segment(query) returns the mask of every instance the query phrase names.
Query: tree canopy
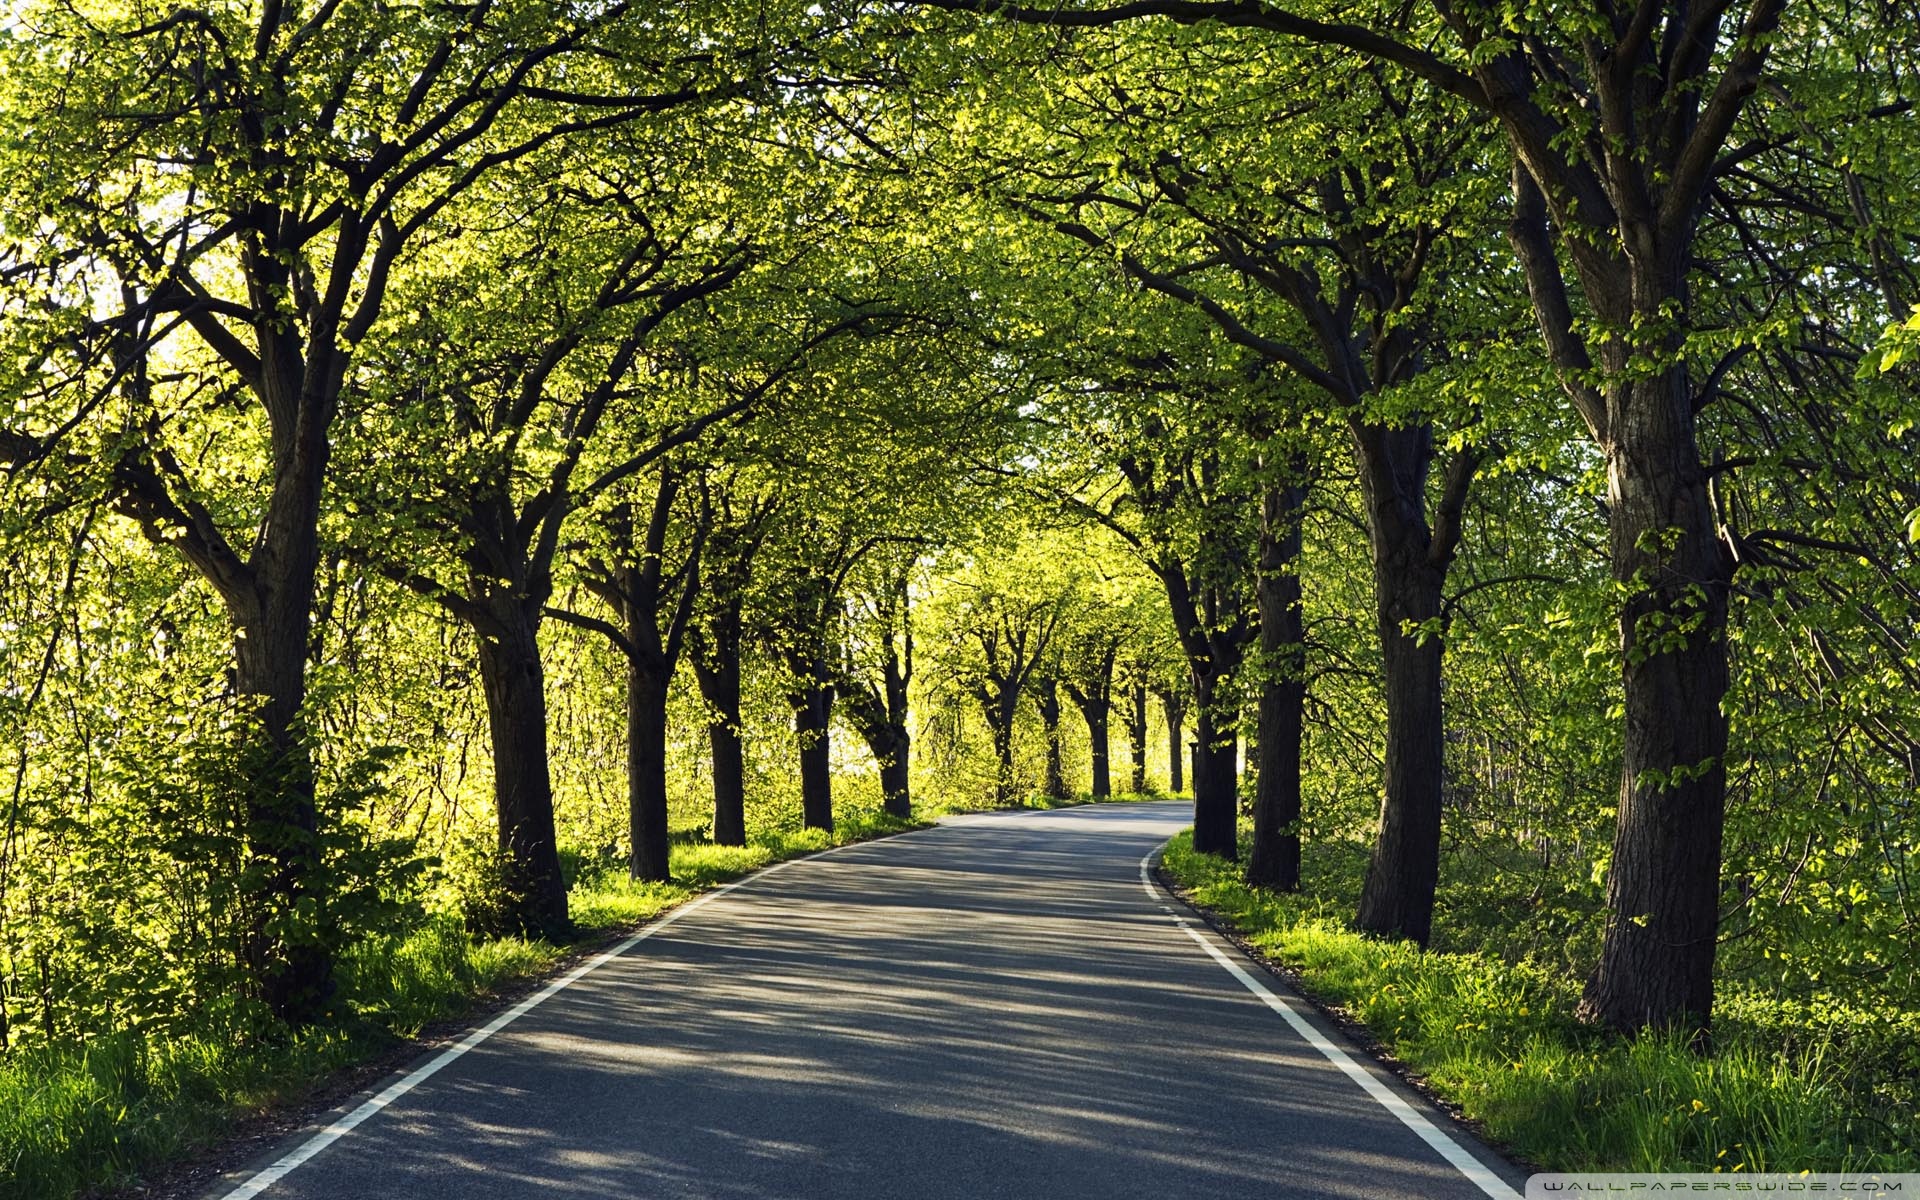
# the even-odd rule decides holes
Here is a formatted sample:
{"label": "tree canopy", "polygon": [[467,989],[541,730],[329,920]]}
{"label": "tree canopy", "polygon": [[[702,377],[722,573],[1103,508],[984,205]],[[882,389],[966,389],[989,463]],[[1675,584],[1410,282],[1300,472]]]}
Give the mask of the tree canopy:
{"label": "tree canopy", "polygon": [[1717,1012],[1820,1003],[1864,989],[1920,1013],[1920,474],[1920,14],[1910,3],[1284,4],[1261,0],[912,0],[740,3],[17,0],[0,23],[0,1059],[105,1039],[249,1038],[364,1019],[367,948],[423,928],[567,942],[595,880],[666,885],[683,846],[1087,795],[1191,794],[1198,852],[1241,862],[1249,885],[1316,896],[1368,936],[1499,958],[1579,982],[1579,1020],[1611,1034],[1673,1036],[1711,1054]]}

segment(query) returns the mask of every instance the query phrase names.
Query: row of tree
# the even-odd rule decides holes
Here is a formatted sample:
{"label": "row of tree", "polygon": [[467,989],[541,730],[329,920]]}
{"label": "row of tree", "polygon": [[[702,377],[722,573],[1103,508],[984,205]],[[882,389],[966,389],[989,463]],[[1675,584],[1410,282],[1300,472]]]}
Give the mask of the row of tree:
{"label": "row of tree", "polygon": [[[1306,844],[1364,844],[1359,929],[1428,942],[1449,834],[1482,850],[1519,896],[1552,878],[1566,929],[1594,929],[1585,1014],[1609,1027],[1706,1029],[1729,921],[1775,953],[1913,980],[1912,805],[1920,748],[1912,362],[1920,159],[1909,96],[1920,25],[1893,5],[1305,6],[1178,0],[1038,8],[987,0],[753,6],[238,4],[160,11],[108,1],[22,5],[0,30],[0,444],[8,556],[0,739],[15,766],[0,865],[0,1013],[36,995],[40,1033],[122,1019],[126,995],[216,994],[214,960],[282,1020],[324,1016],[342,949],[395,924],[482,790],[492,844],[473,858],[484,926],[563,937],[569,859],[619,841],[634,879],[664,879],[688,761],[704,764],[715,841],[746,840],[766,712],[790,722],[800,820],[832,825],[837,720],[865,745],[895,814],[986,734],[984,791],[1012,803],[1029,784],[1021,730],[1038,726],[1040,792],[1067,791],[1061,694],[1082,713],[1096,795],[1117,706],[1139,791],[1157,718],[1176,790],[1190,761],[1198,849],[1238,855],[1243,744],[1253,769],[1249,879],[1299,888]],[[152,968],[137,990],[88,972],[131,945]],[[623,777],[622,822],[567,813]],[[101,883],[90,863],[141,864]]]}
{"label": "row of tree", "polygon": [[[934,6],[998,17],[990,93],[922,86],[913,103],[865,108],[878,161],[941,179],[949,191],[1077,249],[1060,269],[1107,263],[1106,288],[1167,303],[1089,310],[1085,281],[1043,319],[1076,330],[1054,392],[1084,481],[1059,489],[1075,509],[1129,541],[1164,584],[1192,673],[1198,716],[1195,846],[1235,854],[1234,724],[1220,689],[1258,660],[1261,763],[1250,878],[1277,887],[1297,886],[1305,628],[1299,579],[1306,514],[1336,477],[1366,535],[1384,722],[1381,802],[1357,927],[1425,942],[1431,933],[1447,770],[1445,657],[1463,597],[1487,588],[1563,582],[1561,569],[1460,581],[1455,574],[1476,503],[1493,487],[1547,519],[1572,492],[1598,511],[1617,627],[1619,784],[1606,877],[1606,929],[1582,1011],[1614,1028],[1707,1028],[1728,885],[1721,869],[1732,754],[1732,607],[1753,604],[1830,621],[1854,581],[1852,627],[1872,626],[1856,656],[1821,651],[1804,705],[1912,655],[1913,560],[1901,543],[1914,505],[1912,391],[1874,348],[1885,321],[1907,321],[1916,301],[1911,13],[1773,3],[1529,11],[1452,4],[1319,13],[1266,5],[1169,2],[1039,9],[993,0],[942,0]],[[1874,769],[1912,770],[1910,729],[1865,752]],[[902,70],[952,79],[945,47],[900,57]],[[1827,646],[1834,627],[1799,626]]]}

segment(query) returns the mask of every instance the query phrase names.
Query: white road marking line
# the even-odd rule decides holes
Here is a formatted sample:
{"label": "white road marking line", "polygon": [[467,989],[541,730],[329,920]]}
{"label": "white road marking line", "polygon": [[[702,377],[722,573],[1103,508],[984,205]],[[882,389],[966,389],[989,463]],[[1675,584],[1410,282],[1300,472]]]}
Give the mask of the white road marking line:
{"label": "white road marking line", "polygon": [[[1195,929],[1186,917],[1163,905],[1162,909],[1194,941],[1239,982],[1285,1020],[1292,1029],[1411,1130],[1459,1172],[1494,1200],[1521,1200],[1521,1195],[1471,1154],[1461,1144],[1383,1084],[1340,1047],[1328,1040],[1291,1005]],[[1161,848],[1154,849],[1139,863],[1140,879],[1150,899],[1157,904],[1163,896],[1150,877],[1150,864]]]}
{"label": "white road marking line", "polygon": [[554,995],[694,911],[747,884],[792,865],[869,843],[855,842],[768,865],[747,876],[690,900],[648,924],[639,932],[573,970],[500,1015],[415,1070],[398,1079],[343,1117],[322,1129],[286,1155],[224,1194],[219,1200],[251,1200],[387,1106]]}

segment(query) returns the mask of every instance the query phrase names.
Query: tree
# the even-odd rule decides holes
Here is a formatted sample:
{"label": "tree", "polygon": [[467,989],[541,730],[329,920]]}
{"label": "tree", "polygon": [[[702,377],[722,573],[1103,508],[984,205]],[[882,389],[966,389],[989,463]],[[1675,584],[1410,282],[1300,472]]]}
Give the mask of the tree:
{"label": "tree", "polygon": [[1137,795],[1148,793],[1150,786],[1147,775],[1149,710],[1148,705],[1148,683],[1136,660],[1130,659],[1125,665],[1123,676],[1123,694],[1122,723],[1129,748],[1128,790]]}
{"label": "tree", "polygon": [[[520,5],[406,14],[358,5],[214,12],[183,8],[156,22],[118,11],[95,21],[64,5],[21,12],[43,38],[65,44],[82,86],[43,90],[35,119],[66,155],[43,160],[45,224],[13,257],[58,267],[84,299],[73,311],[112,314],[59,332],[75,367],[53,390],[85,395],[89,378],[115,380],[136,433],[99,462],[122,507],[160,543],[178,550],[217,589],[231,621],[237,690],[251,698],[257,737],[241,752],[251,778],[252,855],[261,865],[249,955],[260,994],[277,1015],[299,1023],[319,1016],[332,989],[330,947],[297,929],[318,851],[311,746],[300,724],[332,433],[366,342],[377,334],[391,280],[449,207],[498,169],[571,134],[739,94],[744,80],[690,66],[667,51],[684,33],[632,20],[632,5],[613,4],[563,28],[516,20]],[[155,356],[186,358],[199,387],[248,398],[272,453],[241,496],[222,496],[218,479],[196,478],[172,437],[152,381]],[[29,458],[42,457],[94,415],[98,401],[80,399],[69,417],[5,439]],[[23,65],[48,66],[29,51]]]}
{"label": "tree", "polygon": [[1304,454],[1296,453],[1279,466],[1279,475],[1262,489],[1257,593],[1261,679],[1258,695],[1257,729],[1260,755],[1254,804],[1253,844],[1246,873],[1248,883],[1281,891],[1295,891],[1300,887],[1302,798],[1300,764],[1306,691],[1301,567],[1303,510],[1307,502],[1307,469]]}
{"label": "tree", "polygon": [[[1430,502],[1427,481],[1435,457],[1437,413],[1414,389],[1445,355],[1431,277],[1455,284],[1440,230],[1472,221],[1473,194],[1459,187],[1470,141],[1444,111],[1415,117],[1411,98],[1378,76],[1344,125],[1361,129],[1393,121],[1386,137],[1350,139],[1332,163],[1317,163],[1301,143],[1320,134],[1317,119],[1275,127],[1233,94],[1196,111],[1177,103],[1132,106],[1129,142],[1096,141],[1086,176],[1064,187],[1052,179],[1014,201],[1067,235],[1116,257],[1122,271],[1142,286],[1206,313],[1229,339],[1258,357],[1276,377],[1300,379],[1348,427],[1373,546],[1387,713],[1385,782],[1375,852],[1356,922],[1367,931],[1424,942],[1429,934],[1439,852],[1443,747],[1441,603],[1448,569],[1457,550],[1466,498],[1483,452],[1466,442],[1451,454],[1440,496]],[[1279,421],[1254,416],[1250,433],[1259,441],[1311,410],[1295,388]],[[1182,230],[1170,253],[1140,237],[1151,222]],[[1202,153],[1152,146],[1176,129]],[[1232,172],[1241,163],[1259,163],[1243,183]],[[1269,717],[1294,711],[1276,697]],[[1269,312],[1247,290],[1279,303]],[[1276,877],[1263,853],[1259,874]],[[1276,773],[1297,775],[1297,768],[1275,763]],[[1189,79],[1217,65],[1183,71]]]}
{"label": "tree", "polygon": [[699,690],[707,706],[707,729],[711,758],[714,813],[711,833],[717,845],[746,845],[745,772],[742,742],[743,721],[742,704],[743,653],[749,622],[745,614],[751,592],[754,562],[780,505],[778,493],[756,493],[751,480],[738,468],[713,475],[704,485],[710,510],[699,611],[689,628],[690,655]]}
{"label": "tree", "polygon": [[1050,647],[1045,660],[1034,672],[1030,686],[1036,710],[1041,721],[1045,739],[1045,765],[1041,793],[1049,798],[1064,800],[1071,794],[1066,780],[1061,725],[1063,709],[1060,696],[1061,684],[1061,653],[1057,643]]}
{"label": "tree", "polygon": [[1004,808],[1016,800],[1015,731],[1022,698],[1049,662],[1067,602],[1066,590],[1056,582],[1024,579],[1016,575],[1007,546],[986,546],[943,581],[941,611],[936,619],[946,632],[946,673],[959,690],[977,705],[989,728],[995,764],[994,803]]}
{"label": "tree", "polygon": [[588,560],[580,570],[586,586],[617,614],[617,624],[557,608],[546,609],[553,617],[602,633],[626,660],[627,694],[626,710],[631,879],[652,882],[670,880],[666,750],[669,688],[689,630],[700,589],[700,555],[712,521],[711,506],[701,494],[691,515],[682,513],[683,541],[678,562],[668,569],[668,544],[678,503],[687,483],[687,468],[671,461],[660,468],[646,525],[636,527],[634,498],[617,498],[605,516],[606,558]]}
{"label": "tree", "polygon": [[1188,705],[1187,684],[1178,676],[1182,671],[1171,674],[1160,674],[1152,686],[1161,704],[1167,733],[1169,760],[1169,791],[1176,793],[1184,790],[1183,771],[1183,756],[1185,752],[1182,735]]}
{"label": "tree", "polygon": [[1106,798],[1112,795],[1110,772],[1110,729],[1114,675],[1121,639],[1119,632],[1107,629],[1096,632],[1084,632],[1072,639],[1063,654],[1063,663],[1072,664],[1062,674],[1061,682],[1087,725],[1091,754],[1090,791],[1094,798]]}
{"label": "tree", "polygon": [[[1269,5],[1153,0],[1112,8],[1037,10],[995,0],[925,0],[1058,27],[1104,25],[1157,14],[1182,23],[1218,22],[1349,49],[1398,68],[1469,105],[1499,129],[1513,156],[1513,240],[1547,352],[1568,398],[1609,467],[1610,548],[1615,577],[1626,596],[1619,617],[1626,739],[1615,840],[1608,880],[1608,937],[1583,1003],[1587,1018],[1627,1031],[1651,1026],[1704,1031],[1711,1020],[1726,787],[1727,598],[1735,562],[1722,541],[1698,444],[1698,415],[1717,399],[1727,357],[1703,364],[1690,313],[1695,243],[1714,180],[1743,156],[1730,140],[1767,74],[1786,0],[1751,0],[1734,19],[1728,5],[1543,10],[1520,17],[1477,7],[1438,6],[1418,22],[1355,24]],[[1437,35],[1450,40],[1452,56],[1426,48]]]}
{"label": "tree", "polygon": [[[735,285],[754,257],[738,240],[693,245],[684,232],[654,221],[672,207],[640,145],[630,145],[633,167],[578,176],[556,164],[559,175],[501,182],[500,203],[520,199],[535,206],[479,263],[457,265],[503,278],[532,277],[505,302],[540,306],[509,315],[484,311],[457,326],[447,319],[468,284],[462,272],[418,281],[411,339],[396,339],[387,361],[390,390],[354,465],[361,493],[353,545],[370,563],[474,628],[490,720],[502,890],[496,921],[506,928],[559,937],[568,929],[565,887],[559,864],[548,761],[546,696],[539,638],[569,517],[668,454],[749,409],[784,372],[778,367],[688,415],[669,402],[652,409],[633,388],[634,377],[660,354],[655,335],[679,310]],[[580,210],[546,205],[542,184],[592,200],[593,226],[580,227]],[[626,426],[620,449],[602,459],[589,457],[610,414]],[[413,472],[394,475],[385,446],[409,449]],[[447,561],[420,554],[422,535],[457,548]],[[643,870],[653,869],[649,850],[635,843]],[[572,289],[556,289],[557,272],[565,272]]]}
{"label": "tree", "polygon": [[839,690],[844,706],[880,768],[884,811],[905,821],[912,815],[910,777],[912,745],[909,705],[910,691],[914,676],[914,644],[911,585],[918,556],[917,547],[892,556],[876,556],[873,582],[858,598],[863,636],[849,644]]}

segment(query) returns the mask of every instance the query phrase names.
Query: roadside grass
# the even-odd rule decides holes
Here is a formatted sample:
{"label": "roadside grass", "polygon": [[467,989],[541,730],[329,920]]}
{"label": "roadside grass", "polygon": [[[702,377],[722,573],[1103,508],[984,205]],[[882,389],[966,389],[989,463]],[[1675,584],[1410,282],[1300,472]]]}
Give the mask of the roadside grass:
{"label": "roadside grass", "polygon": [[1573,1016],[1581,981],[1565,972],[1470,950],[1434,951],[1362,937],[1347,928],[1345,904],[1246,887],[1236,864],[1193,852],[1190,832],[1169,844],[1162,861],[1168,877],[1273,961],[1293,970],[1306,992],[1364,1025],[1373,1038],[1495,1141],[1545,1170],[1920,1171],[1920,1014],[1789,1002],[1743,986],[1723,987],[1712,1055],[1695,1055],[1679,1039],[1648,1036],[1630,1042],[1581,1025]]}
{"label": "roadside grass", "polygon": [[675,905],[776,861],[926,825],[859,813],[839,821],[833,836],[810,830],[768,831],[740,849],[678,839],[671,849],[672,884],[633,884],[620,870],[598,869],[577,874],[568,902],[580,935],[567,947],[513,938],[475,940],[456,916],[438,912],[404,934],[360,942],[341,957],[341,1016],[336,1024],[293,1033],[242,1036],[214,1028],[166,1033],[119,1032],[71,1046],[20,1051],[0,1061],[0,1197],[51,1200],[127,1187],[152,1168],[183,1158],[229,1134],[237,1121],[301,1104],[339,1073],[390,1053],[434,1024],[462,1019],[493,995],[549,973],[572,954],[598,946]]}

